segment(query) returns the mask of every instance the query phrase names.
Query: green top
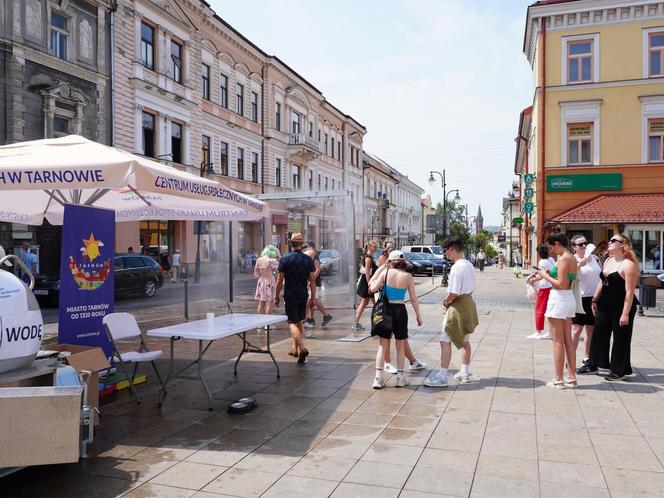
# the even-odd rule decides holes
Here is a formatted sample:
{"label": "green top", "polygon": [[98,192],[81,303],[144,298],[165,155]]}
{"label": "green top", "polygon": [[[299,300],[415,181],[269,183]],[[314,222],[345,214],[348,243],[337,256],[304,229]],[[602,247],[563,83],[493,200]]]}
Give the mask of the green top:
{"label": "green top", "polygon": [[[554,266],[554,267],[550,269],[549,274],[552,278],[557,279],[558,277],[557,267]],[[576,278],[576,274],[572,273],[573,272],[568,272],[567,276],[570,281],[574,281]]]}

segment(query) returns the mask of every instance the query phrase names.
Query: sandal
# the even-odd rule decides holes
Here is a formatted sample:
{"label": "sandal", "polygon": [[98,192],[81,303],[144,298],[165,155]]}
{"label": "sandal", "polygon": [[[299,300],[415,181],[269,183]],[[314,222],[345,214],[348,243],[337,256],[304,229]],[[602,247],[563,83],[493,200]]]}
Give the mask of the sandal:
{"label": "sandal", "polygon": [[299,355],[295,347],[292,347],[290,350],[289,348],[288,355],[295,357],[298,357]]}
{"label": "sandal", "polygon": [[562,390],[563,389],[565,389],[566,385],[565,386],[565,381],[561,380],[554,380],[556,379],[549,381],[547,384],[547,386]]}
{"label": "sandal", "polygon": [[579,386],[578,385],[576,378],[572,378],[574,379],[568,379],[564,380],[564,383],[565,387],[568,387],[573,389]]}

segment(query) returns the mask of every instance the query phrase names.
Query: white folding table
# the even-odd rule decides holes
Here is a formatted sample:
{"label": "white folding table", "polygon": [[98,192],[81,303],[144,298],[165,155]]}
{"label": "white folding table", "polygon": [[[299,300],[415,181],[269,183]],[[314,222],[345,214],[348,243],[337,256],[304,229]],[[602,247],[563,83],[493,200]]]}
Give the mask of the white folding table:
{"label": "white folding table", "polygon": [[[233,313],[215,317],[211,324],[206,320],[193,321],[147,331],[147,336],[166,338],[170,338],[170,366],[168,375],[159,396],[159,404],[161,405],[166,394],[165,386],[171,378],[198,380],[202,383],[208,397],[210,409],[212,409],[212,397],[201,371],[203,356],[215,340],[237,335],[242,341],[242,349],[234,364],[234,375],[237,375],[237,365],[244,353],[250,353],[269,354],[277,370],[277,378],[280,377],[279,367],[270,349],[270,329],[271,325],[288,320],[285,315],[246,314],[241,313]],[[198,357],[179,371],[174,373],[174,342],[181,339],[192,340],[199,340]],[[249,342],[246,336],[248,331],[265,328],[266,334],[266,350]],[[196,375],[188,375],[181,373],[195,365],[197,366]],[[208,342],[204,347],[203,342]]]}

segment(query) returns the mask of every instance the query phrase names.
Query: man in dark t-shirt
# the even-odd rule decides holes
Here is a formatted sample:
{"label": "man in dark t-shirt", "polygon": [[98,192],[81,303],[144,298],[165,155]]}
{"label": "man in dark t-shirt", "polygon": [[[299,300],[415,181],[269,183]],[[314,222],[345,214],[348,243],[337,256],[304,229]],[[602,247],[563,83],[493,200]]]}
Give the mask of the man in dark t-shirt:
{"label": "man in dark t-shirt", "polygon": [[274,304],[279,307],[281,289],[284,285],[284,304],[291,335],[295,343],[294,355],[298,356],[298,363],[304,363],[309,353],[304,344],[304,331],[303,322],[306,316],[307,301],[309,296],[307,285],[311,293],[311,299],[316,300],[315,268],[313,260],[302,252],[303,237],[301,233],[294,233],[291,238],[292,251],[281,258],[279,265]]}

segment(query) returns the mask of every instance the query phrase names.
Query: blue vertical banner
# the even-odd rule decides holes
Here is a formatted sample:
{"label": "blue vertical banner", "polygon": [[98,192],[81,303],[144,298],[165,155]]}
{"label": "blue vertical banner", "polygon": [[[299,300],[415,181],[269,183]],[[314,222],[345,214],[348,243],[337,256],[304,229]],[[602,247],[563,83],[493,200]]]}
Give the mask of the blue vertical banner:
{"label": "blue vertical banner", "polygon": [[102,347],[107,357],[111,355],[111,344],[103,327],[102,320],[105,315],[114,311],[114,266],[113,262],[115,246],[115,211],[80,205],[65,205],[62,240],[58,338],[60,343],[77,344]]}

